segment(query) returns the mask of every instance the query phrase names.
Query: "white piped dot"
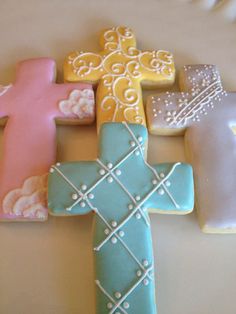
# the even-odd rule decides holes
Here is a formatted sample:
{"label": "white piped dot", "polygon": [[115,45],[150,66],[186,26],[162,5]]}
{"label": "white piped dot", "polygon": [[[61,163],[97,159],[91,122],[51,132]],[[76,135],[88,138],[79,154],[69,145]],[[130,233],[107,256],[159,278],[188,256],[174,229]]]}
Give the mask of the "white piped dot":
{"label": "white piped dot", "polygon": [[55,171],[52,167],[50,170],[50,173],[53,173]]}
{"label": "white piped dot", "polygon": [[165,193],[163,189],[158,189],[158,194],[160,195],[164,195],[164,193]]}
{"label": "white piped dot", "polygon": [[94,194],[90,193],[89,193],[88,197],[90,198],[88,199],[94,199]]}
{"label": "white piped dot", "polygon": [[107,236],[110,232],[108,228],[107,227],[104,231],[104,232]]}
{"label": "white piped dot", "polygon": [[112,183],[113,181],[113,179],[110,175],[107,179],[108,183]]}
{"label": "white piped dot", "polygon": [[164,173],[160,173],[160,177],[163,178],[165,177],[165,174]]}
{"label": "white piped dot", "polygon": [[136,274],[137,274],[137,277],[141,277],[142,273],[141,269],[140,271],[139,269]]}
{"label": "white piped dot", "polygon": [[105,174],[105,170],[104,169],[100,169],[99,171],[100,175],[104,175]]}
{"label": "white piped dot", "polygon": [[135,150],[135,155],[138,156],[140,155],[140,153],[138,149],[136,152]]}
{"label": "white piped dot", "polygon": [[139,142],[142,142],[143,140],[142,136],[139,136],[138,139]]}
{"label": "white piped dot", "polygon": [[113,307],[113,305],[110,301],[108,304],[107,302],[107,307],[108,309],[112,309]]}
{"label": "white piped dot", "polygon": [[143,262],[143,266],[147,267],[149,264],[147,260],[144,260]]}
{"label": "white piped dot", "polygon": [[115,292],[115,295],[116,299],[120,299],[121,297],[121,293],[119,292]]}
{"label": "white piped dot", "polygon": [[59,162],[55,164],[57,165],[55,166],[60,166],[62,164]]}
{"label": "white piped dot", "polygon": [[83,209],[86,205],[86,203],[85,202],[81,202],[80,205]]}
{"label": "white piped dot", "polygon": [[108,163],[107,165],[108,169],[112,169],[113,165],[112,163]]}
{"label": "white piped dot", "polygon": [[129,204],[128,207],[129,210],[131,210],[135,207],[131,204]]}
{"label": "white piped dot", "polygon": [[73,200],[77,200],[78,198],[78,194],[77,193],[73,193],[71,197],[72,197]]}
{"label": "white piped dot", "polygon": [[120,169],[116,169],[116,171],[115,172],[117,176],[120,176],[121,174],[121,170]]}
{"label": "white piped dot", "polygon": [[112,227],[116,227],[117,226],[117,222],[116,221],[112,221],[111,223]]}
{"label": "white piped dot", "polygon": [[124,309],[128,309],[130,306],[128,302],[124,302],[123,305]]}
{"label": "white piped dot", "polygon": [[149,283],[149,280],[148,279],[145,279],[144,278],[143,283],[146,287]]}
{"label": "white piped dot", "polygon": [[140,219],[141,218],[141,214],[139,213],[137,213],[136,216],[137,219]]}
{"label": "white piped dot", "polygon": [[116,237],[112,237],[111,240],[112,243],[115,244],[117,243],[117,238]]}
{"label": "white piped dot", "polygon": [[165,183],[165,186],[169,187],[171,184],[171,182],[167,180]]}
{"label": "white piped dot", "polygon": [[138,201],[140,201],[141,197],[138,195],[134,198]]}
{"label": "white piped dot", "polygon": [[122,237],[124,237],[125,234],[124,231],[120,230],[119,232],[119,236]]}
{"label": "white piped dot", "polygon": [[135,146],[135,142],[133,141],[130,142],[131,147],[134,147]]}
{"label": "white piped dot", "polygon": [[152,180],[153,185],[157,185],[158,181],[155,179]]}
{"label": "white piped dot", "polygon": [[81,187],[81,189],[85,191],[87,188],[87,187],[84,183]]}

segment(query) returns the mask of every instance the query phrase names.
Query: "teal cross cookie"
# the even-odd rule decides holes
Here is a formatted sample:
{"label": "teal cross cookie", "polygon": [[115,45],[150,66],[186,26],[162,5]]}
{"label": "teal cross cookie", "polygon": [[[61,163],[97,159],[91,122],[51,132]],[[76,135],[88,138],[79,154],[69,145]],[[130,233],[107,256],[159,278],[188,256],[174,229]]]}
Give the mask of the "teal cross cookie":
{"label": "teal cross cookie", "polygon": [[96,298],[96,314],[156,314],[155,294],[154,269],[150,223],[148,210],[184,214],[189,213],[193,208],[193,178],[191,166],[177,162],[173,164],[160,164],[152,167],[146,162],[144,153],[147,142],[147,131],[145,127],[137,124],[117,123],[107,123],[102,125],[100,132],[99,158],[94,161],[83,161],[57,164],[51,168],[49,178],[48,206],[52,215],[81,215],[93,211],[95,215],[94,220],[94,243]]}

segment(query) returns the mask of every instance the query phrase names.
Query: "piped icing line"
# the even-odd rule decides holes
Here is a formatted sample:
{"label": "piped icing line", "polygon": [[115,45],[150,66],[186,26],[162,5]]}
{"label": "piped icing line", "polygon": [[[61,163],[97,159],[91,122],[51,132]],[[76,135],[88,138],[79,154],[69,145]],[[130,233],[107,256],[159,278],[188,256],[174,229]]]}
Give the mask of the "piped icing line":
{"label": "piped icing line", "polygon": [[135,199],[132,195],[125,187],[122,183],[113,173],[113,171],[111,171],[106,167],[104,163],[102,163],[98,158],[97,161],[101,167],[102,166],[109,174],[121,187],[129,196],[133,203],[137,206],[140,213],[148,226],[150,226],[150,222],[147,215],[144,214],[142,209],[141,206],[139,206]]}
{"label": "piped icing line", "polygon": [[[194,114],[201,110],[204,106],[208,104],[211,100],[219,94],[222,93],[223,89],[221,82],[218,80],[214,82],[208,86],[198,94],[191,100],[187,104],[174,118],[169,124],[170,126],[174,124],[178,125],[182,123],[185,120],[192,118]],[[186,111],[190,106],[190,110],[182,117],[181,116],[182,113],[186,112]],[[191,107],[192,103],[194,105]],[[180,117],[178,121],[176,120]]]}
{"label": "piped icing line", "polygon": [[136,43],[134,34],[129,28],[119,26],[107,30],[102,33],[101,40],[101,45],[103,49],[100,53],[77,51],[70,54],[66,59],[64,72],[66,81],[86,81],[98,83],[97,96],[97,121],[98,127],[105,122],[120,122],[125,121],[130,123],[145,124],[145,116],[142,101],[142,92],[140,84],[142,81],[149,82],[153,85],[173,84],[175,72],[172,54],[165,50],[149,51],[142,51],[136,48]]}
{"label": "piped icing line", "polygon": [[56,127],[55,121],[68,125],[72,123],[81,124],[88,124],[93,122],[95,109],[92,85],[86,84],[59,84],[55,83],[55,74],[56,64],[54,60],[49,58],[37,58],[23,61],[18,64],[14,84],[4,87],[0,87],[0,118],[7,118],[7,123],[3,133],[3,157],[0,161],[0,220],[5,221],[12,221],[16,220],[23,221],[39,221],[46,220],[47,216],[47,197],[44,196],[44,191],[38,191],[29,197],[24,195],[15,204],[13,209],[9,209],[6,200],[12,197],[16,198],[25,180],[37,176],[42,176],[49,171],[50,167],[55,161],[56,145],[55,141]]}
{"label": "piped icing line", "polygon": [[140,278],[124,295],[120,300],[109,313],[110,314],[114,313],[114,312],[117,308],[117,307],[121,305],[122,302],[127,299],[130,294],[142,283],[150,272],[153,271],[153,266],[151,265]]}
{"label": "piped icing line", "polygon": [[[78,189],[76,187],[63,173],[59,168],[54,166],[50,169],[55,170],[65,179],[65,180],[81,197],[81,198],[77,203],[77,204],[82,200],[86,201],[86,202],[90,208],[94,211],[107,226],[120,241],[125,248],[126,248],[129,253],[134,259],[141,268],[143,268],[142,265],[135,256],[125,243],[120,237],[117,232],[120,230],[115,230],[107,221],[98,210],[97,208],[93,206],[87,197],[85,198],[84,199],[85,194],[84,194]],[[86,194],[89,194],[96,186],[91,187]],[[132,217],[139,208],[140,205],[138,205],[136,210],[135,211],[131,216]],[[95,246],[94,251],[99,251],[100,249],[101,248],[97,249]],[[56,165],[60,166],[60,162]],[[120,227],[116,229],[120,229],[121,226],[118,226]],[[148,225],[150,228],[150,223]],[[66,210],[68,211],[68,207]],[[75,206],[74,203],[73,206]],[[114,233],[113,230],[115,231]]]}
{"label": "piped icing line", "polygon": [[[120,241],[123,246],[127,251],[143,272],[147,271],[146,270],[142,264],[131,250],[119,235],[118,230],[117,230],[112,234],[114,234],[116,238]],[[89,206],[98,216],[105,224],[110,230],[111,231],[115,230],[114,229],[108,222],[105,218],[99,211],[98,209],[93,206],[89,200],[87,200],[87,202]],[[148,279],[153,280],[153,277],[149,275],[147,276],[150,278]],[[94,251],[98,252],[100,249],[98,250],[95,246]],[[150,226],[149,227],[150,229]]]}
{"label": "piped icing line", "polygon": [[[53,169],[54,169],[64,178],[66,182],[70,184],[74,189],[81,197],[80,201],[84,200],[88,205],[100,218],[107,226],[112,232],[112,235],[115,235],[133,258],[142,269],[142,265],[135,256],[132,252],[127,246],[123,240],[119,237],[118,232],[121,227],[132,217],[133,217],[135,213],[139,210],[140,210],[141,206],[139,203],[127,218],[129,218],[115,229],[111,226],[110,225],[98,210],[98,209],[93,206],[87,197],[85,199],[84,196],[85,196],[81,191],[77,189],[74,185],[57,167],[53,166],[52,170]],[[100,247],[96,247],[95,246],[94,251],[99,251],[101,248],[105,243],[101,243]],[[86,194],[88,194],[97,186],[90,188]],[[150,227],[150,223],[147,223],[148,227]],[[107,243],[109,239],[105,239]],[[125,192],[129,195],[130,193]],[[142,213],[144,212],[141,209]],[[68,211],[68,207],[66,210]],[[77,205],[79,202],[78,200]],[[75,206],[74,203],[73,206]],[[146,223],[146,218],[145,221]]]}
{"label": "piped icing line", "polygon": [[[160,177],[154,168],[149,165],[146,160],[143,153],[143,149],[141,148],[139,143],[134,134],[127,123],[124,122],[124,125],[125,123],[127,129],[138,146],[140,150],[143,161],[147,167],[151,170],[158,181],[161,181],[161,179]],[[163,184],[162,187],[164,190],[168,195],[173,203],[177,209],[180,208],[180,207],[174,198],[169,191],[165,184]],[[165,181],[168,179],[164,180]]]}
{"label": "piped icing line", "polygon": [[12,84],[10,84],[6,86],[0,85],[0,96],[3,96],[12,86]]}
{"label": "piped icing line", "polygon": [[[172,168],[165,178],[163,179],[150,191],[147,194],[134,208],[134,209],[119,225],[115,228],[113,230],[98,246],[94,248],[97,252],[98,251],[102,248],[103,245],[107,243],[108,240],[112,237],[114,233],[126,224],[134,215],[143,204],[151,197],[153,193],[157,191],[159,187],[163,184],[164,181],[168,180],[168,179],[172,174],[177,166],[179,166],[181,163],[178,162],[173,165]],[[127,191],[126,192],[128,195]]]}
{"label": "piped icing line", "polygon": [[121,305],[131,294],[145,279],[145,278],[149,276],[151,271],[153,271],[153,266],[151,266],[147,269],[146,269],[144,273],[136,282],[124,295],[118,302],[115,302],[113,298],[109,294],[102,286],[99,280],[96,280],[95,283],[104,294],[106,296],[113,302],[113,307],[109,313],[110,314],[115,313],[113,312],[117,309],[122,309]]}
{"label": "piped icing line", "polygon": [[101,291],[112,303],[111,305],[114,306],[114,305],[118,307],[115,308],[118,308],[122,313],[127,314],[129,314],[119,305],[117,305],[117,303],[113,297],[112,299],[112,297],[102,286],[99,280],[95,280],[95,284],[98,286]]}
{"label": "piped icing line", "polygon": [[[153,173],[158,181],[160,181],[163,188],[168,195],[175,206],[177,208],[179,208],[179,206],[172,195],[170,193],[167,187],[163,183],[169,178],[164,178],[166,179],[162,180],[161,179],[157,173],[146,161],[143,155],[143,148],[144,147],[140,146],[139,142],[135,140],[135,136],[134,135],[131,131],[127,123],[122,123],[125,125],[130,134],[131,134],[137,145],[137,146],[130,150],[116,165],[112,165],[112,169],[113,171],[115,170],[126,160],[136,151],[138,150],[142,157],[144,162]],[[50,169],[50,172],[53,172],[55,170],[66,180],[68,184],[72,186],[74,189],[79,195],[80,196],[71,206],[67,207],[67,211],[71,211],[73,207],[74,207],[79,203],[85,199],[86,199],[89,193],[99,184],[104,180],[109,177],[110,173],[111,172],[106,172],[97,182],[83,193],[81,190],[77,189],[69,179],[63,174],[61,170],[58,169],[58,167],[54,166]],[[99,163],[101,162],[98,158],[97,161]],[[181,163],[177,163],[177,165],[179,164]]]}
{"label": "piped icing line", "polygon": [[236,206],[234,191],[236,187],[235,172],[235,154],[236,140],[235,133],[236,119],[235,92],[227,93],[223,88],[219,72],[216,66],[212,65],[186,65],[180,71],[179,79],[180,81],[180,91],[161,93],[148,97],[146,109],[148,124],[150,132],[154,134],[167,135],[173,135],[184,134],[187,157],[193,166],[196,180],[195,187],[197,202],[197,209],[199,221],[202,230],[207,233],[236,233],[236,214],[235,210]]}
{"label": "piped icing line", "polygon": [[[189,197],[189,187],[193,187],[190,168],[180,163],[170,164],[164,164],[149,168],[144,161],[143,151],[147,140],[147,131],[145,127],[139,125],[122,123],[109,123],[102,126],[100,132],[100,142],[99,157],[94,161],[90,161],[59,164],[51,168],[49,183],[49,206],[53,214],[60,215],[79,215],[94,212],[94,250],[96,275],[97,313],[102,314],[124,313],[131,314],[156,313],[153,266],[153,260],[150,225],[146,221],[142,215],[147,216],[149,208],[158,208],[169,211],[178,210],[164,189],[165,184],[181,205],[180,211],[188,213],[194,204]],[[178,177],[182,178],[182,187],[177,186]],[[116,139],[116,145],[112,146],[114,139]],[[160,177],[158,181],[156,174]]]}

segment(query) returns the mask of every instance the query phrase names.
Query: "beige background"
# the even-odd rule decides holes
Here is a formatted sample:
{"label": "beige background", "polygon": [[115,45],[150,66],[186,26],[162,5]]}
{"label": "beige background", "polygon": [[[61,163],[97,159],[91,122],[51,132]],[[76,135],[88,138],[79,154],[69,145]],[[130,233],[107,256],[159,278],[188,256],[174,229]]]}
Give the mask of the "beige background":
{"label": "beige background", "polygon": [[[229,90],[236,89],[236,25],[229,20],[234,14],[225,14],[223,10],[207,11],[206,7],[214,1],[177,1],[165,0],[141,1],[113,0],[74,1],[50,0],[32,1],[0,0],[0,82],[5,85],[13,80],[15,64],[20,60],[33,57],[46,56],[55,58],[58,63],[59,74],[58,81],[62,81],[61,69],[64,56],[72,49],[98,50],[98,33],[102,28],[122,24],[132,27],[136,32],[140,48],[155,48],[168,49],[174,53],[177,67],[189,63],[216,63],[221,71],[225,86]],[[47,223],[0,223],[0,314],[95,314],[94,307],[91,232],[92,215],[72,218],[50,218]],[[235,292],[236,288],[236,235],[204,235],[199,229],[195,213],[182,217],[158,215],[151,215],[155,258],[157,295],[159,314],[236,314]],[[95,126],[90,127],[58,127],[58,161],[70,160],[90,159],[96,156],[96,135]],[[169,139],[150,136],[148,157],[150,162],[184,160],[183,145],[183,138]],[[2,139],[1,128],[0,145]]]}

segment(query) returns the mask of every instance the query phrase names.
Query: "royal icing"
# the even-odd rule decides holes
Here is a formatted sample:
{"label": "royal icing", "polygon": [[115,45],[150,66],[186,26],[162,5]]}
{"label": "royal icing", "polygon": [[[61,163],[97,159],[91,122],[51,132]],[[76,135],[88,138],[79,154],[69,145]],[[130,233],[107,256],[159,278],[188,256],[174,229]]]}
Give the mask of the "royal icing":
{"label": "royal icing", "polygon": [[[16,79],[14,84],[0,88],[0,118],[7,117],[7,122],[4,130],[3,141],[3,158],[0,163],[0,219],[7,220],[44,220],[47,218],[46,199],[46,186],[45,175],[48,171],[51,164],[55,162],[56,130],[55,123],[55,119],[59,119],[66,122],[75,120],[79,123],[89,123],[93,121],[94,117],[94,105],[93,94],[91,85],[83,84],[54,84],[55,68],[55,64],[54,60],[47,58],[39,58],[21,62],[18,66]],[[77,93],[75,114],[72,109],[71,113],[60,111],[61,107],[65,108],[61,103],[73,93]]]}
{"label": "royal icing", "polygon": [[78,90],[76,89],[71,92],[68,98],[68,99],[60,101],[59,104],[59,108],[61,112],[65,114],[65,116],[71,116],[72,113],[74,115],[81,119],[85,118],[90,117],[94,114],[94,94],[92,90],[90,89]]}
{"label": "royal icing", "polygon": [[234,196],[236,187],[236,170],[235,166],[236,158],[236,138],[235,134],[236,118],[236,93],[226,93],[223,89],[219,73],[215,66],[211,65],[190,65],[184,67],[180,73],[180,81],[181,93],[164,93],[151,96],[147,102],[147,117],[150,132],[160,134],[176,134],[185,132],[185,139],[187,155],[194,168],[197,203],[196,202],[200,223],[204,232],[216,232],[223,233],[236,232],[236,200]]}
{"label": "royal icing", "polygon": [[101,314],[123,313],[128,314],[156,314],[154,283],[152,243],[148,209],[157,210],[163,212],[174,213],[178,212],[184,214],[190,212],[193,207],[193,182],[191,166],[179,163],[171,164],[162,164],[152,167],[145,161],[144,152],[147,141],[147,129],[141,125],[122,123],[106,123],[101,126],[100,133],[100,154],[97,160],[93,161],[76,162],[57,164],[51,168],[49,177],[48,200],[48,206],[52,215],[78,215],[85,214],[91,211],[95,212],[94,223],[94,246],[97,305],[96,313]]}
{"label": "royal icing", "polygon": [[46,197],[47,187],[47,174],[41,176],[37,176],[29,178],[25,181],[22,187],[11,191],[5,196],[2,204],[3,212],[7,214],[21,217],[26,218],[32,218],[45,219],[47,216],[47,201]]}
{"label": "royal icing", "polygon": [[152,86],[168,85],[174,83],[175,71],[172,54],[166,51],[161,50],[155,51],[142,51],[137,49],[135,37],[132,31],[128,28],[119,26],[104,31],[101,36],[100,43],[103,50],[99,53],[95,53],[79,51],[74,52],[68,55],[65,62],[64,71],[65,81],[72,82],[76,81],[83,82],[99,83],[96,96],[97,116],[97,123],[98,127],[105,122],[120,122],[124,121],[132,123],[136,123],[145,125],[145,116],[143,106],[141,85]]}

